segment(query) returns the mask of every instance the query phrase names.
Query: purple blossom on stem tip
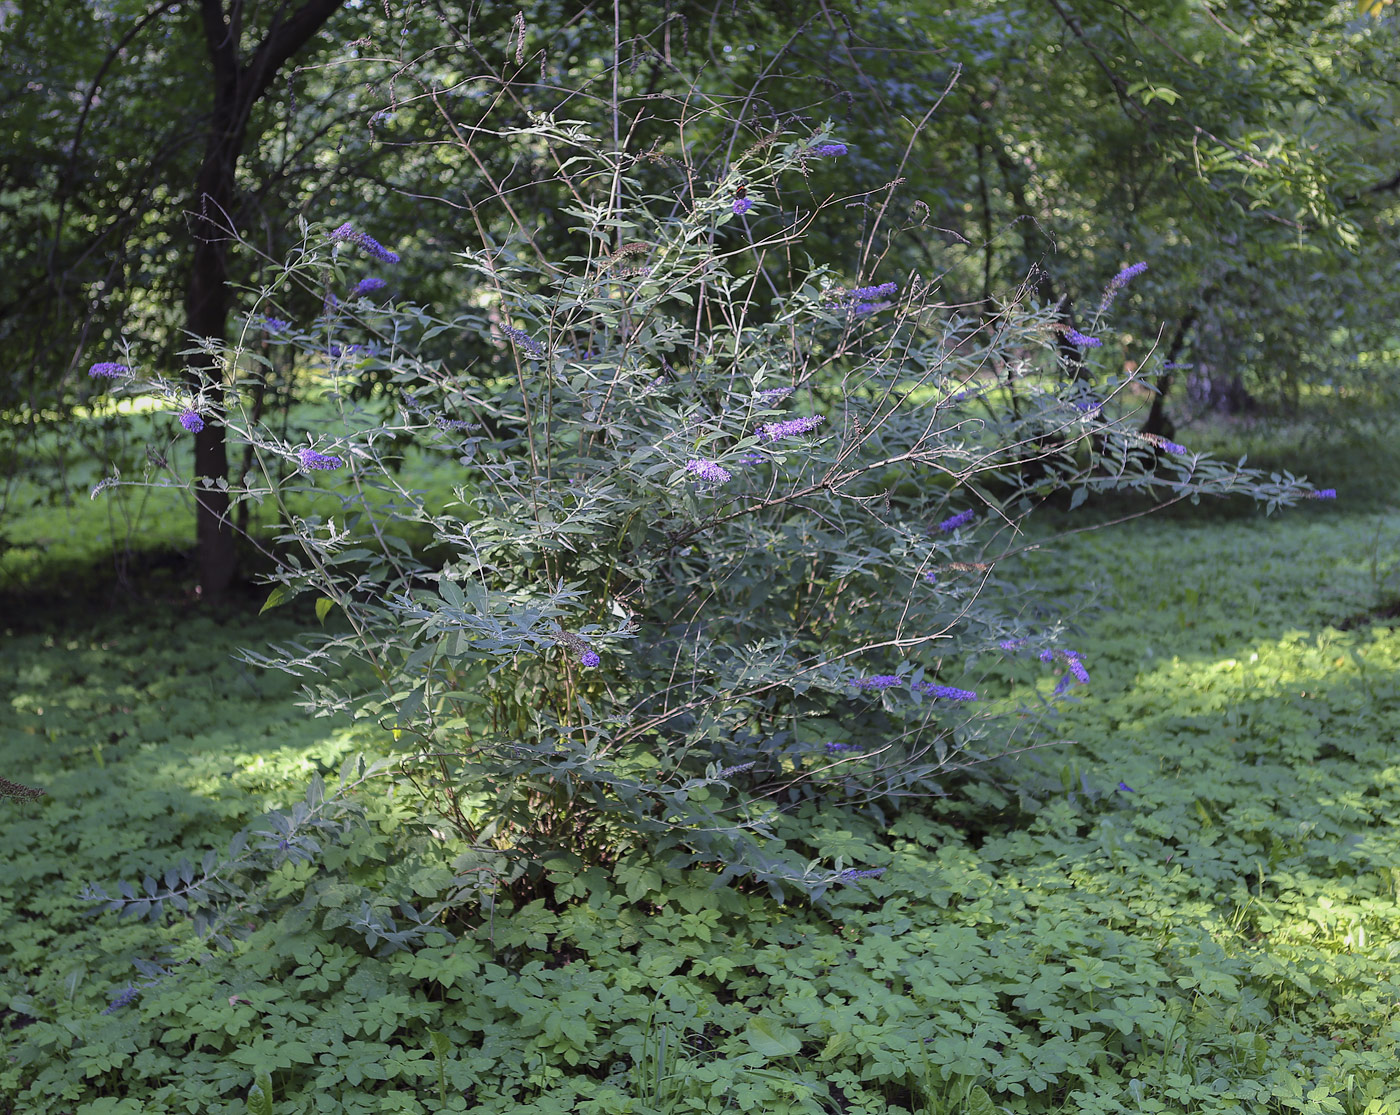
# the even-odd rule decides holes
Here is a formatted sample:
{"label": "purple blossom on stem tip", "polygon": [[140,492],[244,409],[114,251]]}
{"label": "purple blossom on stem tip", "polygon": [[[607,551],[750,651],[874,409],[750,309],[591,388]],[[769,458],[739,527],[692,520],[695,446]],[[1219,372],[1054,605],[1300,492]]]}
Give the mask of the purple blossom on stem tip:
{"label": "purple blossom on stem tip", "polygon": [[744,198],[733,200],[732,210],[735,215],[742,215],[748,212],[752,208],[753,204],[752,199]]}
{"label": "purple blossom on stem tip", "polygon": [[261,326],[264,332],[275,335],[284,332],[289,326],[289,322],[283,319],[272,317],[267,317],[262,320]]}
{"label": "purple blossom on stem tip", "polygon": [[1120,781],[1117,786],[1117,790],[1124,792],[1132,793],[1136,792],[1133,788],[1128,785],[1124,781]]}
{"label": "purple blossom on stem tip", "polygon": [[724,768],[718,771],[716,775],[717,778],[726,778],[734,774],[749,770],[755,766],[757,762],[751,761],[745,763],[739,764]]}
{"label": "purple blossom on stem tip", "polygon": [[345,463],[340,456],[322,454],[308,447],[299,450],[298,456],[302,468],[308,470],[332,470],[341,468]]}
{"label": "purple blossom on stem tip", "polygon": [[123,364],[111,362],[100,362],[92,365],[89,372],[90,377],[121,378],[132,376],[131,369]]}
{"label": "purple blossom on stem tip", "polygon": [[1078,654],[1072,651],[1064,651],[1064,657],[1072,675],[1082,683],[1087,684],[1091,679]]}
{"label": "purple blossom on stem tip", "polygon": [[939,523],[938,528],[941,532],[952,532],[972,520],[976,514],[975,510],[967,509]]}
{"label": "purple blossom on stem tip", "polygon": [[400,262],[399,254],[385,248],[372,237],[365,233],[356,231],[351,223],[346,222],[331,232],[331,240],[353,243],[363,249],[366,253],[383,262],[393,264]]}
{"label": "purple blossom on stem tip", "polygon": [[386,286],[386,282],[380,278],[371,276],[363,279],[356,285],[353,291],[354,296],[362,296],[367,295]]}
{"label": "purple blossom on stem tip", "polygon": [[712,483],[723,483],[731,479],[731,473],[714,461],[703,459],[694,459],[687,462],[686,470],[693,475],[704,481]]}
{"label": "purple blossom on stem tip", "polygon": [[1314,491],[1308,494],[1307,498],[1321,500],[1335,500],[1337,496],[1336,490],[1332,488],[1327,488]]}
{"label": "purple blossom on stem tip", "polygon": [[102,1013],[108,1015],[131,1004],[139,997],[140,989],[133,986],[129,986],[120,993]]}
{"label": "purple blossom on stem tip", "polygon": [[1093,347],[1097,347],[1103,344],[1101,340],[1084,334],[1073,328],[1065,329],[1064,336],[1071,344],[1081,348]]}
{"label": "purple blossom on stem tip", "polygon": [[205,424],[201,416],[192,409],[184,409],[179,414],[178,419],[183,428],[192,433],[198,433],[203,429]]}
{"label": "purple blossom on stem tip", "polygon": [[599,654],[591,648],[582,652],[579,657],[580,664],[589,668],[595,667],[599,665],[601,661]]}
{"label": "purple blossom on stem tip", "polygon": [[976,692],[952,687],[924,682],[915,687],[929,697],[958,701],[974,701],[978,699]]}
{"label": "purple blossom on stem tip", "polygon": [[852,290],[849,296],[850,300],[855,301],[871,300],[889,297],[895,294],[898,288],[897,284],[892,281],[874,286],[859,287]]}
{"label": "purple blossom on stem tip", "polygon": [[785,437],[798,435],[810,432],[825,419],[823,415],[813,415],[772,423],[764,424],[760,429],[759,434],[762,439],[772,441]]}
{"label": "purple blossom on stem tip", "polygon": [[884,690],[901,684],[902,680],[898,675],[875,675],[866,678],[852,679],[849,683],[858,689],[865,690]]}
{"label": "purple blossom on stem tip", "polygon": [[848,743],[840,742],[828,742],[824,745],[827,753],[832,754],[849,751],[858,752],[863,750],[860,746]]}
{"label": "purple blossom on stem tip", "polygon": [[838,880],[842,882],[851,882],[866,878],[878,877],[884,874],[886,869],[882,868],[862,870],[852,868],[843,871],[838,875]]}
{"label": "purple blossom on stem tip", "polygon": [[1109,287],[1115,290],[1120,289],[1138,275],[1145,271],[1148,265],[1144,260],[1122,269],[1110,282]]}
{"label": "purple blossom on stem tip", "polygon": [[502,326],[503,332],[531,355],[541,356],[545,353],[542,346],[526,332],[517,328],[509,326]]}
{"label": "purple blossom on stem tip", "polygon": [[840,143],[830,143],[814,146],[809,153],[816,156],[841,156],[847,154],[847,145]]}

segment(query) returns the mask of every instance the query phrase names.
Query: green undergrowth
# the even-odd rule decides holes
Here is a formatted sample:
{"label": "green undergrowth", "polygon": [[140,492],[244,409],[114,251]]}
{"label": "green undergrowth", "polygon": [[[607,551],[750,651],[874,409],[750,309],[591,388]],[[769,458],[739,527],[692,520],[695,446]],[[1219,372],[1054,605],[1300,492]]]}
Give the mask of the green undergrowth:
{"label": "green undergrowth", "polygon": [[[313,773],[333,774],[348,754],[387,747],[375,733],[302,717],[289,679],[243,672],[230,650],[288,635],[292,616],[226,626],[169,611],[115,613],[68,633],[10,636],[1,651],[0,774],[48,790],[39,802],[1,802],[0,949],[4,956],[0,1111],[38,1115],[518,1112],[1248,1112],[1383,1115],[1400,1112],[1400,744],[1400,632],[1384,619],[1384,548],[1400,535],[1400,513],[1357,513],[1342,503],[1308,506],[1270,519],[1136,524],[1076,538],[1035,560],[1035,573],[1062,598],[1088,600],[1075,645],[1093,678],[1062,702],[1054,746],[1004,762],[948,798],[912,808],[883,828],[821,806],[788,816],[786,835],[823,862],[886,872],[834,890],[822,909],[712,885],[714,866],[662,873],[632,853],[607,866],[557,859],[535,894],[447,917],[444,929],[395,952],[370,942],[353,915],[362,903],[430,902],[459,883],[470,857],[419,818],[411,793],[362,793],[367,820],[328,845],[320,865],[288,863],[273,872],[232,953],[209,953],[180,918],[157,924],[83,915],[82,884],[140,877],[217,848],[263,810],[297,801]],[[160,959],[170,974],[147,977],[131,959]],[[128,986],[134,1001],[103,1013]]]}

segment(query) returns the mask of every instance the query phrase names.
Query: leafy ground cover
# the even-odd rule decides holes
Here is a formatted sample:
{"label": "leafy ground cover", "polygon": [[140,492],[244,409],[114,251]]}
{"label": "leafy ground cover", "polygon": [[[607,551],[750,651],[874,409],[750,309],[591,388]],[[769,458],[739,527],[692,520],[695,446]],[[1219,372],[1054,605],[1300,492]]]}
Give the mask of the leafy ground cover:
{"label": "leafy ground cover", "polygon": [[558,859],[542,892],[390,951],[366,935],[362,906],[428,901],[451,891],[464,854],[426,832],[410,794],[361,794],[367,821],[328,845],[321,868],[288,860],[271,873],[231,954],[208,951],[180,918],[139,922],[85,914],[84,883],[141,879],[217,848],[265,810],[300,799],[312,774],[333,775],[352,752],[383,753],[387,737],[300,714],[290,681],[238,667],[230,650],[288,636],[315,617],[292,615],[225,623],[149,606],[13,627],[0,650],[0,775],[47,789],[41,801],[3,803],[0,945],[5,954],[0,1110],[41,1113],[770,1111],[837,1112],[1400,1112],[1400,867],[1399,636],[1393,623],[1357,618],[1385,610],[1385,560],[1400,535],[1400,513],[1312,504],[1281,517],[1145,522],[1074,539],[1037,559],[1036,576],[1088,605],[1078,639],[1092,684],[1072,690],[1056,729],[1065,742],[1000,766],[967,794],[927,803],[881,828],[814,806],[787,819],[814,859],[881,873],[836,889],[824,908],[779,905],[765,894],[713,888],[707,868],[662,873],[627,856],[609,868]]}

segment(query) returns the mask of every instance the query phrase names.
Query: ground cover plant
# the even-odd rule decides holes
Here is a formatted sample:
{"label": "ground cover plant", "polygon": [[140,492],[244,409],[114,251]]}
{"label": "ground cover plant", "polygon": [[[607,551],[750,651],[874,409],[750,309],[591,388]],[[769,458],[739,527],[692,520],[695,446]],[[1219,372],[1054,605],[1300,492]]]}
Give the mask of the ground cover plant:
{"label": "ground cover plant", "polygon": [[[1398,516],[1322,508],[1310,517],[1155,526],[1071,539],[1036,571],[1051,590],[1100,594],[1077,636],[1093,653],[1094,679],[1056,723],[1067,743],[1016,761],[978,803],[949,799],[883,827],[810,807],[790,819],[796,835],[833,861],[885,867],[885,874],[833,892],[826,911],[711,885],[715,872],[557,867],[554,899],[503,903],[474,930],[382,956],[336,918],[396,871],[427,872],[413,811],[366,796],[371,822],[336,852],[359,867],[358,889],[322,890],[306,870],[288,863],[236,953],[166,978],[132,968],[128,957],[202,951],[186,924],[85,918],[75,890],[86,877],[139,877],[152,861],[198,860],[267,804],[289,805],[313,764],[329,778],[358,743],[283,716],[289,692],[265,674],[260,703],[219,678],[196,697],[177,663],[228,663],[215,627],[160,619],[171,660],[105,653],[154,643],[139,619],[123,619],[117,630],[7,638],[5,754],[50,790],[42,801],[8,806],[4,903],[7,968],[4,1093],[15,1111],[242,1111],[252,1081],[266,1072],[275,1111],[616,1110],[979,1110],[982,1095],[1012,1111],[1386,1111],[1394,1109],[1396,906],[1395,753],[1400,645],[1394,625],[1334,626],[1369,600],[1368,542]],[[104,745],[99,768],[90,741],[120,729],[116,700],[146,708],[141,728]],[[223,725],[262,717],[270,735],[254,749]],[[187,701],[189,713],[157,741],[161,699]]]}

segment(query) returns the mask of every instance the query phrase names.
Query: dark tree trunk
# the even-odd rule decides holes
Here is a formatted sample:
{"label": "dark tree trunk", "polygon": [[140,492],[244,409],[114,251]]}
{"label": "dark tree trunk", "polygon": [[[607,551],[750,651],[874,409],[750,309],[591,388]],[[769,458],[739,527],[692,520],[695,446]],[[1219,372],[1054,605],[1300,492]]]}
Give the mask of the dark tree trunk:
{"label": "dark tree trunk", "polygon": [[[226,340],[229,309],[229,245],[234,234],[236,172],[253,107],[270,86],[281,67],[299,51],[341,5],[344,0],[306,0],[288,19],[281,18],[288,5],[280,6],[267,33],[244,63],[240,55],[245,0],[201,0],[200,9],[213,77],[214,97],[204,157],[197,176],[190,221],[194,246],[185,300],[186,330],[191,337],[221,344]],[[229,519],[228,460],[224,426],[211,418],[195,438],[195,482],[199,585],[204,600],[218,600],[228,592],[236,569],[235,536]],[[189,370],[192,389],[208,391],[219,404],[225,380],[222,359],[211,356],[197,358]]]}

